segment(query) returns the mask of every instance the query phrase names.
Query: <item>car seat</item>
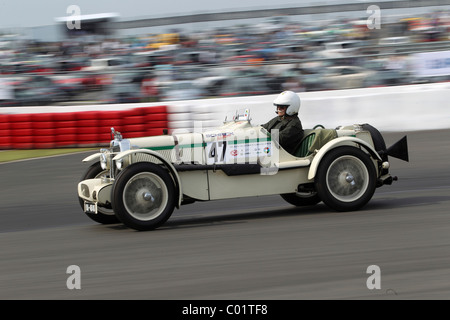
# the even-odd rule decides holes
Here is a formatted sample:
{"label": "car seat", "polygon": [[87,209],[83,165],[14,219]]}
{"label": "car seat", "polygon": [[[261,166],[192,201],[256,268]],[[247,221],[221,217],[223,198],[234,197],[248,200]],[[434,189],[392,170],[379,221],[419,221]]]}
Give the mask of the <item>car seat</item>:
{"label": "car seat", "polygon": [[323,146],[328,142],[337,137],[337,133],[335,129],[325,129],[319,128],[321,129],[304,129],[304,136],[293,154],[296,157],[306,157],[313,153],[314,151],[319,149]]}

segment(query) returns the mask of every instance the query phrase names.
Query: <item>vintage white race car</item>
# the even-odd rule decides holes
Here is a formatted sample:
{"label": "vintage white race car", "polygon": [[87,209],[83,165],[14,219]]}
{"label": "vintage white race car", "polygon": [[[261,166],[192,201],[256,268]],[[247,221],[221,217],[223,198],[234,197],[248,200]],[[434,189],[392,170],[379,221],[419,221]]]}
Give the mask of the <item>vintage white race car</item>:
{"label": "vintage white race car", "polygon": [[165,134],[159,136],[125,139],[112,128],[112,140],[109,148],[85,158],[85,162],[95,161],[85,173],[78,185],[78,197],[84,212],[93,220],[103,224],[120,223],[137,230],[152,230],[164,224],[176,208],[192,202],[280,194],[283,199],[295,206],[314,205],[322,201],[330,208],[339,211],[359,210],[371,199],[376,188],[392,182],[397,179],[389,174],[388,155],[408,161],[408,152],[406,136],[387,149],[381,133],[369,124],[359,124],[326,129],[321,126],[305,130],[303,139],[294,154],[289,154],[279,145],[277,132],[268,133],[263,127],[252,125],[247,110],[225,120],[222,126],[212,130]]}

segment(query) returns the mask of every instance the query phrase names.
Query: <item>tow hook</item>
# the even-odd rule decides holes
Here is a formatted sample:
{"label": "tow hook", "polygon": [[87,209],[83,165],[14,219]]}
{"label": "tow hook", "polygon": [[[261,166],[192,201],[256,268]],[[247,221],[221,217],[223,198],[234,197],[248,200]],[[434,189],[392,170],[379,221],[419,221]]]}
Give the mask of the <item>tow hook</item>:
{"label": "tow hook", "polygon": [[378,184],[377,182],[378,187],[384,185],[390,185],[394,182],[392,181],[398,181],[398,177],[396,176],[393,177],[389,175],[387,176],[383,176],[378,179]]}

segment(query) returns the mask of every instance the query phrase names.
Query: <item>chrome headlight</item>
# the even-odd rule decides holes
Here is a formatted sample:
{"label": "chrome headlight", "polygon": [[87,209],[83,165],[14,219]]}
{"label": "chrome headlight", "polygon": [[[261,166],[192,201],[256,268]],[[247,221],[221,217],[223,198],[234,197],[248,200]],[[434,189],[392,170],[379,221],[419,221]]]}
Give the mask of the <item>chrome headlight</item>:
{"label": "chrome headlight", "polygon": [[100,160],[101,168],[104,170],[108,169],[107,168],[107,157],[105,153],[102,153],[100,156]]}
{"label": "chrome headlight", "polygon": [[116,161],[116,166],[118,170],[122,170],[123,164],[123,159],[120,159]]}

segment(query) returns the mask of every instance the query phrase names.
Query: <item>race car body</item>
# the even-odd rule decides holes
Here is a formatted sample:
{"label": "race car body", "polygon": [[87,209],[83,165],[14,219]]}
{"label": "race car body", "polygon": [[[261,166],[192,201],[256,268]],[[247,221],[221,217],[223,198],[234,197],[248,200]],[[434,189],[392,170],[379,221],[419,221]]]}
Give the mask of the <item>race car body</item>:
{"label": "race car body", "polygon": [[87,171],[78,185],[78,196],[84,212],[91,218],[100,223],[122,223],[137,230],[151,230],[164,224],[175,209],[192,202],[279,194],[289,203],[298,206],[313,205],[322,201],[332,209],[340,211],[356,210],[362,207],[371,199],[376,188],[396,180],[389,173],[388,155],[393,155],[408,161],[406,137],[387,150],[380,132],[368,124],[347,126],[334,129],[317,128],[305,130],[303,139],[293,154],[286,152],[278,142],[278,132],[274,131],[270,133],[260,126],[252,126],[248,111],[238,113],[231,119],[226,119],[221,127],[206,131],[127,139],[123,139],[121,134],[112,130],[114,137],[108,148],[88,157],[82,161],[96,161]]}

